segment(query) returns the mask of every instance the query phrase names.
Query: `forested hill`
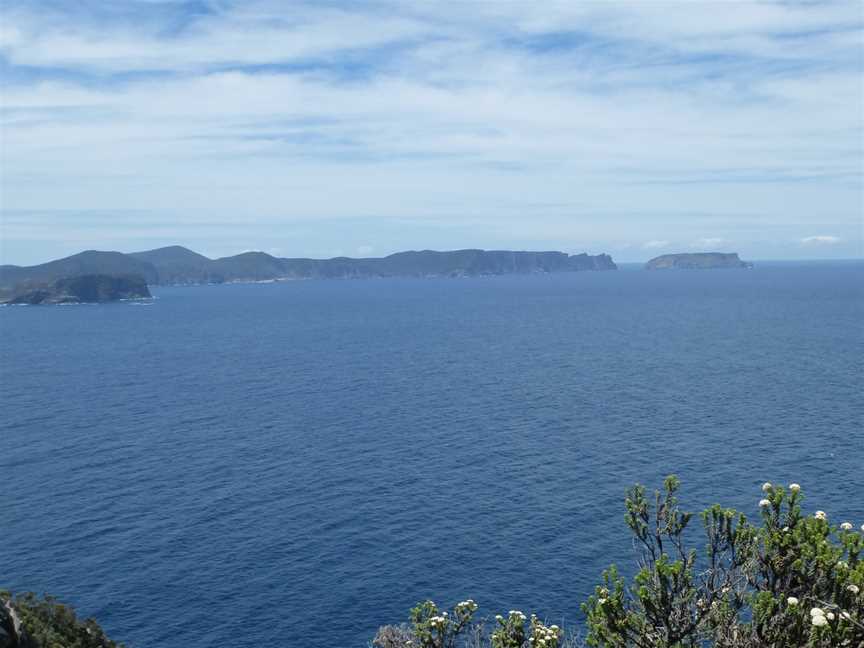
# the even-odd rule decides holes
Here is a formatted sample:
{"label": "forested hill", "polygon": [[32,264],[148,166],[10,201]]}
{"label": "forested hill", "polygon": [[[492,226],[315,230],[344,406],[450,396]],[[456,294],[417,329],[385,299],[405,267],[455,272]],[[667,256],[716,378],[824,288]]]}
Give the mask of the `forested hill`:
{"label": "forested hill", "polygon": [[172,246],[129,254],[116,252],[86,251],[66,258],[28,267],[9,265],[0,266],[0,287],[9,287],[25,283],[42,284],[66,277],[87,274],[120,275],[140,275],[150,284],[187,284],[320,278],[453,277],[593,270],[613,270],[618,268],[609,255],[568,254],[554,251],[488,251],[476,249],[449,251],[406,251],[379,258],[356,258],[340,257],[328,259],[280,258],[261,252],[247,252],[233,256],[211,259],[181,246]]}

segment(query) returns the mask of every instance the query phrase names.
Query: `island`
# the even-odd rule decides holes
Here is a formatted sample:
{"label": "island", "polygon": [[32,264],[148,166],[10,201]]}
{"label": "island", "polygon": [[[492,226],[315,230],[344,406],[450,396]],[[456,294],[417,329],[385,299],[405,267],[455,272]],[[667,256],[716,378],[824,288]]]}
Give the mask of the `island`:
{"label": "island", "polygon": [[717,269],[740,268],[752,268],[753,264],[740,259],[738,253],[728,253],[710,252],[708,253],[691,253],[669,254],[656,257],[647,262],[645,266],[646,270],[680,269],[690,270],[695,269]]}
{"label": "island", "polygon": [[96,274],[62,278],[45,285],[24,284],[13,290],[0,302],[10,305],[73,304],[80,303],[101,303],[114,301],[152,298],[145,278],[139,275],[116,276]]}
{"label": "island", "polygon": [[89,250],[61,259],[33,266],[0,265],[0,288],[8,289],[26,284],[43,286],[61,279],[83,275],[140,276],[150,285],[180,285],[278,281],[302,279],[361,279],[403,277],[469,277],[493,275],[610,270],[616,270],[617,266],[609,255],[569,254],[558,251],[522,251],[469,249],[448,251],[425,250],[400,252],[383,257],[369,258],[336,257],[328,259],[282,258],[258,251],[246,252],[232,256],[211,259],[179,245],[128,254],[118,252]]}

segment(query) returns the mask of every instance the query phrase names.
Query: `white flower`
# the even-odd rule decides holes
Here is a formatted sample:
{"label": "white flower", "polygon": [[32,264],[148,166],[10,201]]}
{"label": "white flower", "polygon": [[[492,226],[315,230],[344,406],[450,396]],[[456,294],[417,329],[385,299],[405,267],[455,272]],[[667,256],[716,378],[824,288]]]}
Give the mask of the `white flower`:
{"label": "white flower", "polygon": [[854,584],[849,584],[846,589],[850,592],[857,595],[860,591],[858,586]]}
{"label": "white flower", "polygon": [[791,596],[787,598],[787,604],[790,606],[797,606],[799,602],[798,598]]}
{"label": "white flower", "polygon": [[861,527],[860,526],[862,532],[864,532],[864,524],[862,524]]}
{"label": "white flower", "polygon": [[789,527],[788,526],[784,526],[782,529],[783,532],[787,532],[789,531]]}
{"label": "white flower", "polygon": [[598,605],[604,605],[607,601],[607,599],[605,598],[601,598],[599,599],[598,600]]}
{"label": "white flower", "polygon": [[826,613],[826,616],[828,620],[833,620],[835,619],[835,615],[831,612],[830,611]]}
{"label": "white flower", "polygon": [[848,612],[844,611],[841,611],[840,616],[841,619],[849,621],[853,618],[851,616]]}
{"label": "white flower", "polygon": [[841,530],[848,531],[852,530],[853,526],[850,522],[845,522],[840,525]]}
{"label": "white flower", "polygon": [[495,616],[495,619],[500,622],[504,621],[502,615],[499,614]]}
{"label": "white flower", "polygon": [[771,504],[770,500],[766,499],[761,499],[759,502],[759,506],[764,508],[770,506]]}
{"label": "white flower", "polygon": [[771,491],[773,487],[771,483],[769,482],[765,482],[762,486],[762,491],[767,493],[767,492]]}
{"label": "white flower", "polygon": [[795,483],[791,483],[789,486],[789,490],[792,492],[799,492],[801,488],[799,484]]}
{"label": "white flower", "polygon": [[817,510],[814,515],[815,519],[822,520],[826,520],[827,516],[825,512],[820,510]]}
{"label": "white flower", "polygon": [[813,626],[823,626],[827,625],[828,621],[825,616],[819,615],[817,616],[813,616],[811,620]]}
{"label": "white flower", "polygon": [[839,569],[844,569],[848,568],[848,564],[846,562],[842,561],[838,561],[836,565]]}
{"label": "white flower", "polygon": [[813,617],[820,616],[824,616],[824,612],[821,608],[815,607],[810,610],[810,616]]}
{"label": "white flower", "polygon": [[559,626],[553,624],[550,628],[553,632],[557,633],[559,629]]}

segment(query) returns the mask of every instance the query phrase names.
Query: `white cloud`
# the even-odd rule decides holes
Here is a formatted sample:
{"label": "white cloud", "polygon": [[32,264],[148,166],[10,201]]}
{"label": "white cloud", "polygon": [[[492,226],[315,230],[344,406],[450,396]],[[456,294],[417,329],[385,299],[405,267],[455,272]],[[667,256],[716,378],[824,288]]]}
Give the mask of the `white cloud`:
{"label": "white cloud", "polygon": [[[581,246],[670,235],[680,242],[743,230],[774,241],[764,228],[807,227],[781,234],[791,250],[796,239],[827,225],[848,241],[859,226],[864,100],[860,78],[860,12],[842,4],[737,3],[699,4],[685,12],[652,3],[358,3],[337,10],[330,5],[295,3],[288,13],[280,2],[218,3],[216,12],[190,19],[175,31],[160,17],[171,4],[146,5],[130,18],[85,17],[82,10],[38,10],[35,3],[20,3],[5,13],[0,32],[0,52],[17,72],[4,85],[0,119],[3,210],[73,209],[177,213],[185,225],[202,214],[225,213],[249,226],[328,218],[405,219],[406,223],[462,232],[469,225],[492,236],[499,229],[523,240],[578,241]],[[349,251],[369,240],[384,251],[372,232],[356,241],[330,240]],[[824,204],[832,205],[831,221],[813,221]],[[645,249],[668,247],[669,241],[648,240]],[[713,248],[716,236],[692,244]]]}
{"label": "white cloud", "polygon": [[670,241],[664,240],[650,240],[645,242],[642,246],[645,249],[656,249],[665,248],[670,245]]}
{"label": "white cloud", "polygon": [[836,236],[830,235],[817,235],[813,236],[810,236],[800,239],[800,244],[807,246],[829,246],[839,244],[842,239]]}
{"label": "white cloud", "polygon": [[108,72],[137,70],[190,72],[203,66],[273,64],[331,55],[335,52],[380,46],[404,39],[418,38],[426,29],[422,23],[401,17],[396,13],[365,13],[299,4],[291,7],[290,12],[268,9],[260,2],[246,5],[224,6],[216,13],[201,17],[180,37],[166,36],[164,23],[146,18],[137,22],[132,19],[106,24],[103,16],[82,20],[82,13],[72,12],[68,14],[29,10],[19,7],[6,13],[9,24],[0,30],[0,46],[12,63],[18,65],[75,67]]}

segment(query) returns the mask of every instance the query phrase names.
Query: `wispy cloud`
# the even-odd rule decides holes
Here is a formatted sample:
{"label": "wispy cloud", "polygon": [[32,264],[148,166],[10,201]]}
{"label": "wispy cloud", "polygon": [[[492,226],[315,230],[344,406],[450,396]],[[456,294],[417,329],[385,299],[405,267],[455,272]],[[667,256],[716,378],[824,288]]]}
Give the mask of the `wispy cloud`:
{"label": "wispy cloud", "polygon": [[[772,3],[695,3],[684,10],[654,3],[358,3],[248,1],[68,3],[9,0],[0,29],[2,207],[43,217],[49,210],[70,209],[124,213],[136,208],[151,214],[209,214],[208,219],[237,219],[268,241],[287,220],[370,219],[372,230],[352,241],[331,241],[350,250],[377,240],[374,223],[402,219],[405,248],[423,244],[422,226],[450,227],[454,246],[465,242],[465,229],[515,245],[547,241],[557,247],[613,248],[624,234],[632,240],[712,240],[796,240],[820,227],[815,215],[827,204],[842,244],[859,240],[862,159],[861,12],[854,3]],[[287,253],[311,253],[301,241],[278,241]],[[115,219],[117,241],[129,220]],[[745,235],[717,224],[742,223]]]}
{"label": "wispy cloud", "polygon": [[807,246],[831,246],[839,244],[842,239],[836,236],[830,235],[818,235],[814,236],[810,236],[800,239],[800,244]]}
{"label": "wispy cloud", "polygon": [[666,248],[670,246],[670,241],[664,240],[650,240],[643,243],[642,247],[649,250]]}

